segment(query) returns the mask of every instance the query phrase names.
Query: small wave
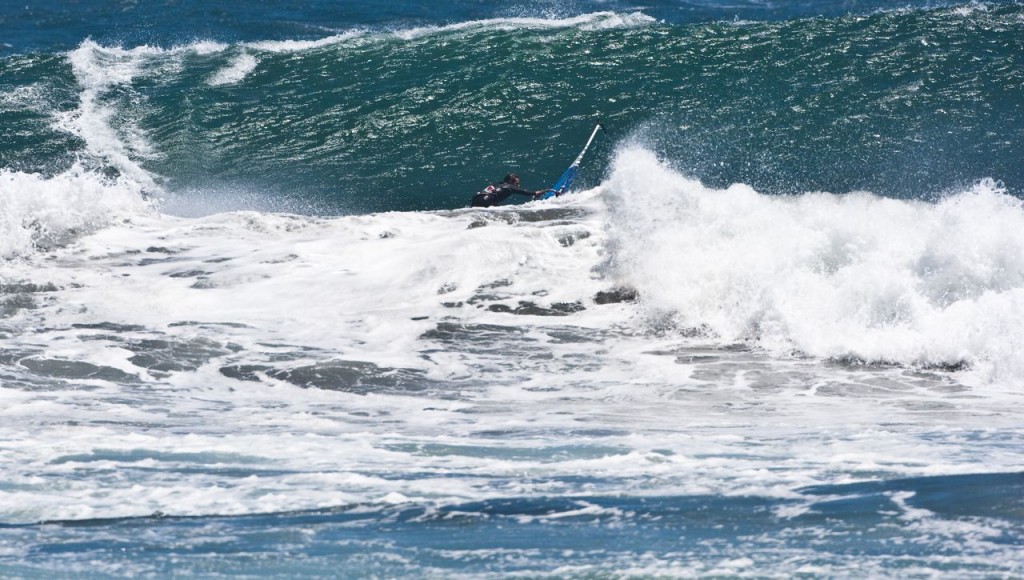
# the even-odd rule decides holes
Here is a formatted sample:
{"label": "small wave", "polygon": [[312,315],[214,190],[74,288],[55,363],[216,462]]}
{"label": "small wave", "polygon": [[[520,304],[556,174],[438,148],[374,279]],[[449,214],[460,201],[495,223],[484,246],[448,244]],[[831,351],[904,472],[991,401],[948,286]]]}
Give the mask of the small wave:
{"label": "small wave", "polygon": [[150,190],[158,189],[154,176],[142,167],[141,160],[158,155],[134,116],[107,103],[103,97],[109,90],[129,84],[145,70],[151,74],[152,67],[161,70],[180,66],[178,62],[159,58],[171,52],[214,50],[206,42],[185,48],[167,50],[149,46],[142,46],[130,49],[103,47],[89,39],[67,55],[75,78],[82,88],[77,109],[55,115],[54,128],[80,137],[86,144],[86,150],[95,160],[113,165],[118,171]]}
{"label": "small wave", "polygon": [[473,30],[557,29],[568,28],[577,28],[585,30],[593,30],[636,27],[650,25],[657,20],[640,12],[625,14],[610,12],[598,12],[561,19],[533,18],[524,17],[518,18],[501,18],[471,21],[443,26],[420,27],[399,31],[393,31],[393,35],[406,40],[411,40],[434,34]]}
{"label": "small wave", "polygon": [[361,29],[356,29],[315,40],[294,40],[272,41],[262,41],[246,43],[244,46],[257,50],[276,53],[291,52],[299,52],[343,43],[355,39],[364,38],[368,33]]}
{"label": "small wave", "polygon": [[462,31],[578,28],[584,30],[596,30],[637,27],[651,24],[657,20],[640,12],[622,14],[614,12],[599,12],[561,19],[518,17],[477,20],[444,25],[385,30],[358,28],[314,40],[272,40],[240,43],[232,45],[206,40],[165,48],[149,45],[126,48],[118,46],[103,46],[88,38],[68,54],[77,81],[94,95],[115,86],[127,84],[140,76],[155,76],[180,70],[183,58],[189,55],[207,56],[220,54],[237,49],[241,51],[226,66],[211,77],[208,82],[212,86],[233,84],[241,81],[258,66],[259,60],[255,52],[292,53],[355,42],[371,42],[376,40],[397,39],[408,41],[428,36]]}
{"label": "small wave", "polygon": [[305,41],[295,40],[254,42],[245,44],[249,47],[270,52],[295,52],[309,50],[358,40],[389,39],[396,38],[408,41],[434,35],[468,31],[505,30],[529,29],[533,30],[575,28],[586,30],[596,30],[648,26],[657,20],[640,12],[624,14],[609,11],[586,14],[567,18],[536,18],[524,17],[475,20],[445,25],[416,27],[404,29],[393,29],[385,31],[375,31],[364,29],[355,29],[321,39]]}
{"label": "small wave", "polygon": [[210,79],[209,84],[212,86],[217,86],[236,83],[241,81],[251,72],[256,68],[259,62],[256,57],[247,52],[243,52],[235,57],[227,67],[219,71]]}

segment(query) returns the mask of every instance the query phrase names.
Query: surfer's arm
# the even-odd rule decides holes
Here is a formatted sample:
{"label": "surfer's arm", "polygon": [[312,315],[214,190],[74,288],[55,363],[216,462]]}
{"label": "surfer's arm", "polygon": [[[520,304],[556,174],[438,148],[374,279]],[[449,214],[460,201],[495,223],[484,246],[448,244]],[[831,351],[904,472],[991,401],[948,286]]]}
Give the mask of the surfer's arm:
{"label": "surfer's arm", "polygon": [[537,194],[543,193],[544,190],[536,191],[529,191],[521,189],[515,188],[509,188],[505,189],[510,193],[521,195],[534,196],[539,195]]}

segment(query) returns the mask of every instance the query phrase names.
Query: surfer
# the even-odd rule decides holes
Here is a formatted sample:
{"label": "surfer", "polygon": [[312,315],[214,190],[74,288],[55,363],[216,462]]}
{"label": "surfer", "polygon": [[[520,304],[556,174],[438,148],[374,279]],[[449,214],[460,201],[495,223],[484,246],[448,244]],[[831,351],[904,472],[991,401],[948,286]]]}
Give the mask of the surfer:
{"label": "surfer", "polygon": [[499,204],[513,194],[531,196],[534,200],[544,193],[545,190],[531,191],[524,190],[520,188],[520,181],[517,175],[513,173],[508,173],[502,182],[495,184],[489,185],[483,190],[475,194],[471,201],[470,207],[488,207]]}

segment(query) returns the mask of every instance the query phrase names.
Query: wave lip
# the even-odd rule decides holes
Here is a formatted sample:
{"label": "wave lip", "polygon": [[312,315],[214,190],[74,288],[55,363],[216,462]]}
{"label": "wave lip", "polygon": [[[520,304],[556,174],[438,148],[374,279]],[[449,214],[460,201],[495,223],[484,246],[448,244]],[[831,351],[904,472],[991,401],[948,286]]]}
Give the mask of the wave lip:
{"label": "wave lip", "polygon": [[563,18],[516,17],[473,20],[444,25],[435,25],[380,31],[358,28],[315,40],[294,40],[250,42],[243,45],[254,49],[269,52],[299,52],[359,40],[364,41],[376,39],[398,39],[409,41],[433,35],[471,31],[532,29],[531,30],[578,28],[584,30],[594,30],[645,26],[653,23],[657,20],[640,12],[623,14],[609,11],[604,11]]}
{"label": "wave lip", "polygon": [[1024,377],[1024,206],[990,179],[935,203],[888,199],[868,193],[845,194],[811,193],[793,197],[765,196],[742,184],[722,190],[711,189],[670,169],[643,147],[628,146],[619,151],[608,183],[617,275],[639,290],[652,321],[668,319],[684,327],[708,327],[725,341],[749,341],[778,354],[796,351],[818,357],[958,368],[977,363],[991,364],[994,372],[1017,378]]}
{"label": "wave lip", "polygon": [[441,26],[420,27],[392,32],[394,36],[406,40],[411,40],[433,34],[472,30],[497,30],[578,28],[584,30],[595,30],[621,28],[631,28],[649,25],[658,20],[639,12],[624,14],[606,11],[559,19],[520,17],[516,18],[497,18],[471,21]]}

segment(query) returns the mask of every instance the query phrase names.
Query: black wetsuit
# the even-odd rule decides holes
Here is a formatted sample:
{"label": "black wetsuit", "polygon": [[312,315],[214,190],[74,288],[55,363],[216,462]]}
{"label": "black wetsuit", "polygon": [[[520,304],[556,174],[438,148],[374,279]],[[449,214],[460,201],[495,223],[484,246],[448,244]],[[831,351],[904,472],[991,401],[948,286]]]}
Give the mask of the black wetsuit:
{"label": "black wetsuit", "polygon": [[504,182],[492,185],[474,195],[471,201],[470,207],[488,207],[499,204],[513,194],[522,195],[535,196],[535,192],[523,190],[515,187],[508,183]]}

